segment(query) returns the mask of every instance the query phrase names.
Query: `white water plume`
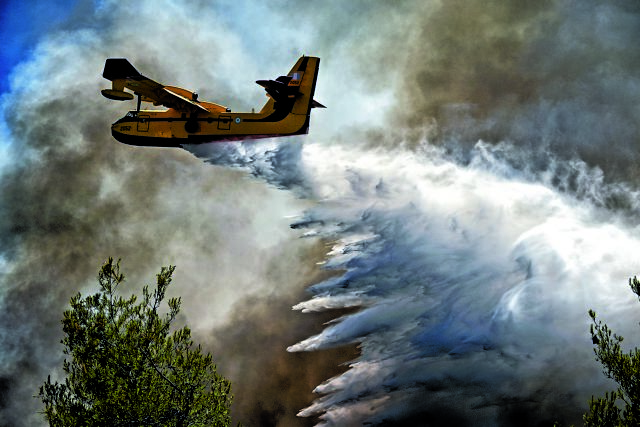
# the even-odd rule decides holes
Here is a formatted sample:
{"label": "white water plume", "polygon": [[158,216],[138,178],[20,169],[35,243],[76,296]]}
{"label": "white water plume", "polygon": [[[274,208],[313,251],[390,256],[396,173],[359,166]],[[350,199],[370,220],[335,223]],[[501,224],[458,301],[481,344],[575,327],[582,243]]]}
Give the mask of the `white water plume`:
{"label": "white water plume", "polygon": [[[217,163],[241,166],[280,188],[291,188],[318,202],[291,226],[332,244],[323,267],[337,272],[334,277],[310,287],[311,298],[294,306],[295,310],[312,311],[357,307],[357,311],[329,323],[322,332],[287,348],[291,352],[319,350],[359,342],[361,355],[346,372],[315,388],[321,396],[299,415],[317,416],[328,425],[356,425],[420,419],[425,425],[437,425],[440,419],[474,425],[506,423],[515,412],[534,408],[540,420],[552,420],[556,417],[579,417],[589,397],[609,387],[594,359],[588,329],[587,309],[593,308],[617,331],[637,343],[638,304],[625,282],[638,270],[639,233],[622,216],[550,185],[563,176],[535,181],[531,174],[518,171],[494,156],[486,146],[479,144],[466,167],[446,159],[440,151],[427,145],[417,151],[366,150],[354,147],[265,143],[199,147],[196,154]],[[585,181],[599,174],[587,173],[579,179]]]}

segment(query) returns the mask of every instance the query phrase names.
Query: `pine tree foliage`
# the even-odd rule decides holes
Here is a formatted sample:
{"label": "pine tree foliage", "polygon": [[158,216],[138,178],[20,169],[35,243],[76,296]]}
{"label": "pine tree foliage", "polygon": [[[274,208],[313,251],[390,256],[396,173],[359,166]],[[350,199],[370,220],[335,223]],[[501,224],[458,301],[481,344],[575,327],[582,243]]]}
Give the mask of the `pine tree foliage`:
{"label": "pine tree foliage", "polygon": [[180,308],[180,298],[171,298],[168,302],[168,312],[162,316],[159,311],[175,267],[163,267],[158,275],[153,294],[145,285],[141,303],[134,294],[126,300],[115,292],[125,282],[119,263],[110,258],[102,267],[98,277],[100,292],[84,298],[79,293],[71,299],[71,309],[64,312],[63,325],[65,354],[71,358],[62,364],[66,376],[64,383],[52,382],[50,376],[40,388],[39,395],[45,406],[44,415],[51,426],[228,426],[230,422],[231,391],[229,382],[218,374],[210,354],[202,354],[200,346],[194,347],[188,326],[171,332],[170,327]]}
{"label": "pine tree foliage", "polygon": [[[623,337],[616,334],[605,324],[598,320],[594,311],[589,309],[589,314],[592,320],[592,324],[590,330],[594,346],[595,357],[603,366],[603,371],[606,376],[614,380],[618,385],[618,389],[598,398],[592,397],[589,412],[584,415],[585,426],[640,426],[640,351],[636,348],[626,353],[621,348]],[[640,281],[635,277],[629,280],[629,284],[633,292],[640,298]]]}

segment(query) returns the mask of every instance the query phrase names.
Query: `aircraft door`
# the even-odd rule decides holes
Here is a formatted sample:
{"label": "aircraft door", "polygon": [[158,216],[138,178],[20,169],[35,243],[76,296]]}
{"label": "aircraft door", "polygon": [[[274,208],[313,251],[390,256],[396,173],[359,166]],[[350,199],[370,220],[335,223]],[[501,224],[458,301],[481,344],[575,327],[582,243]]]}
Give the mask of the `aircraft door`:
{"label": "aircraft door", "polygon": [[221,130],[230,130],[231,118],[231,116],[221,115],[218,120],[218,129]]}
{"label": "aircraft door", "polygon": [[137,125],[137,131],[142,132],[148,132],[149,130],[149,120],[150,116],[148,115],[139,115]]}

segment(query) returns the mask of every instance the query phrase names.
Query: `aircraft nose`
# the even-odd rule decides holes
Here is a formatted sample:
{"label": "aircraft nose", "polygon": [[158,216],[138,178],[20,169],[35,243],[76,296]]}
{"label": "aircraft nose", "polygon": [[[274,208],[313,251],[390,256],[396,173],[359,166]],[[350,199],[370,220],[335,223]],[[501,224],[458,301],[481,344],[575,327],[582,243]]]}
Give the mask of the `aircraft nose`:
{"label": "aircraft nose", "polygon": [[113,138],[122,143],[126,144],[131,145],[131,136],[118,130],[119,126],[117,128],[114,124],[114,126],[112,126],[112,134]]}

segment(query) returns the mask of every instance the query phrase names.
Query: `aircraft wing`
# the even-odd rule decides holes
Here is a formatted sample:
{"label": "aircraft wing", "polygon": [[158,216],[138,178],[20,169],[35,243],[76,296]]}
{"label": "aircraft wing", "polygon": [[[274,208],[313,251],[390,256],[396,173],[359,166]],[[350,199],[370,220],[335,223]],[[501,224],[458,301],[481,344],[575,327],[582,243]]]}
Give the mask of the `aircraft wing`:
{"label": "aircraft wing", "polygon": [[125,87],[133,91],[136,95],[140,95],[143,100],[152,102],[156,105],[163,105],[181,112],[190,113],[194,113],[199,111],[208,112],[210,111],[198,102],[196,94],[187,90],[175,87],[163,85],[148,78],[139,73],[127,59],[123,58],[108,58],[105,63],[105,67],[103,73],[103,77],[108,80],[112,81],[112,89],[104,89],[101,94],[110,99],[121,100],[132,99],[131,94],[124,91]]}

